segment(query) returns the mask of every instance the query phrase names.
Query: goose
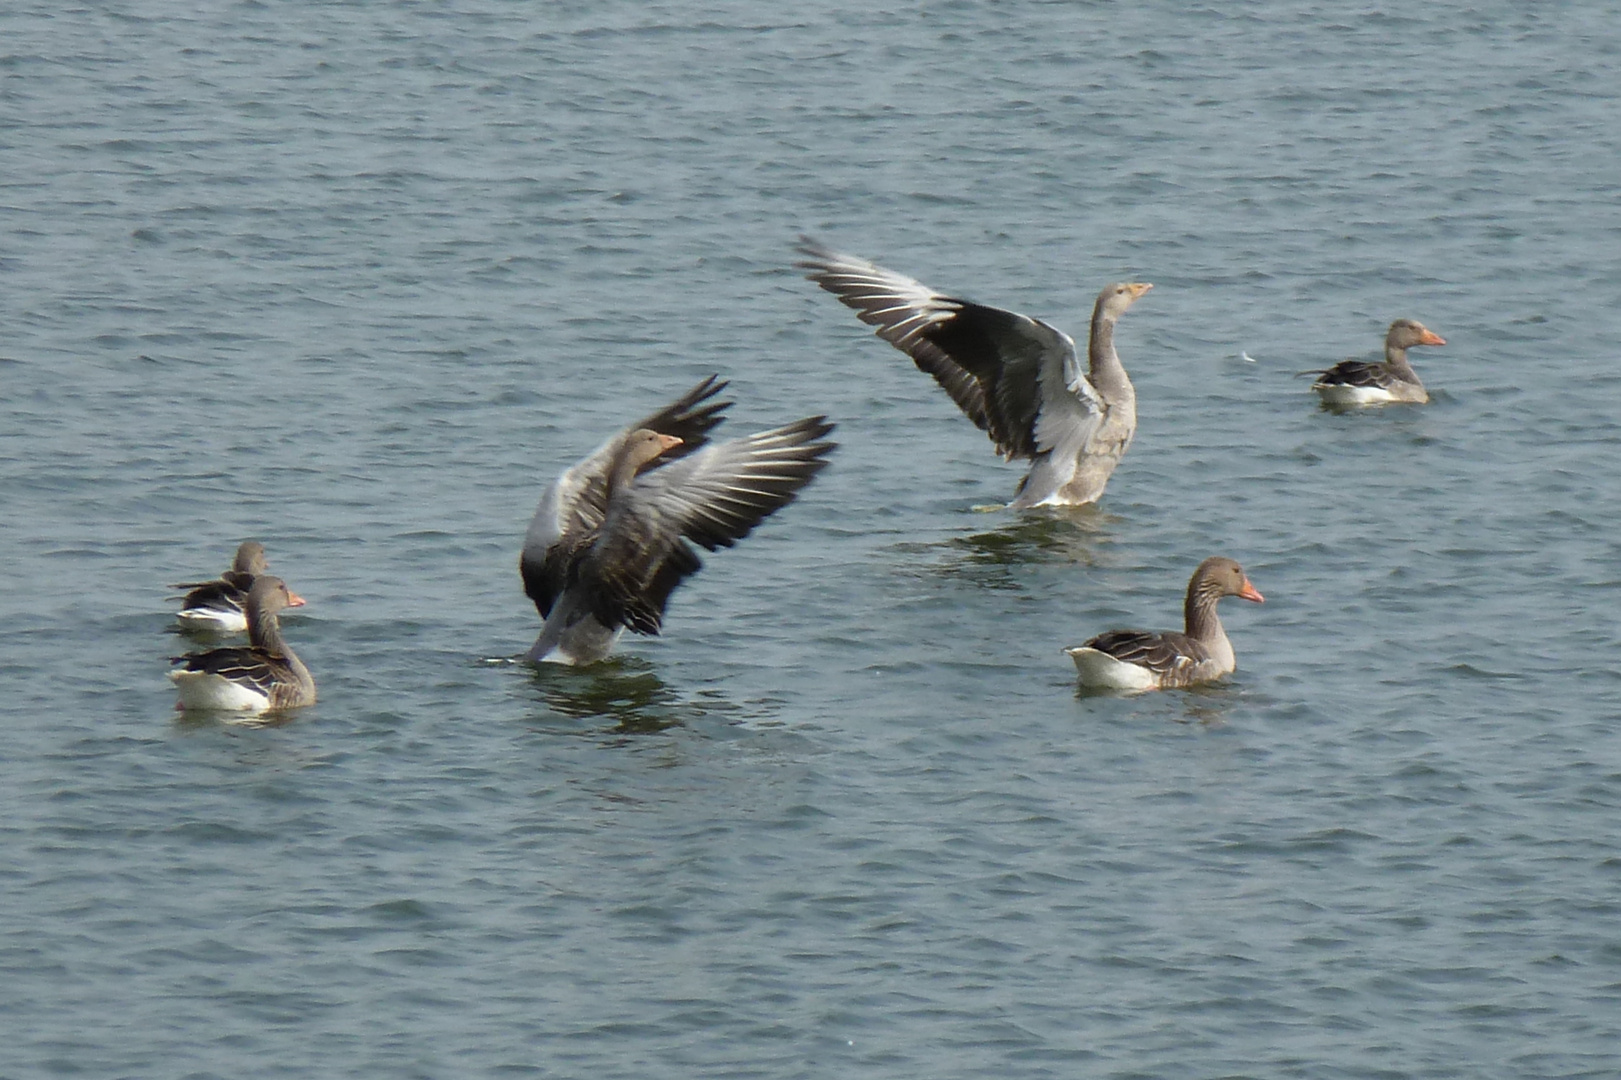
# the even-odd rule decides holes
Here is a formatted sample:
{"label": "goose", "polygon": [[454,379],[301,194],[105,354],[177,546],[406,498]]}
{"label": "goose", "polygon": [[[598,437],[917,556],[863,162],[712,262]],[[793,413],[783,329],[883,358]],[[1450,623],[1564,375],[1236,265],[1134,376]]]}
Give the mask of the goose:
{"label": "goose", "polygon": [[[176,619],[185,629],[223,633],[238,633],[247,629],[247,621],[243,609],[243,601],[257,576],[266,572],[268,564],[263,544],[250,539],[239,546],[231,568],[214,581],[174,584],[169,588],[188,590]],[[292,593],[292,607],[302,606],[306,601]]]}
{"label": "goose", "polygon": [[526,534],[519,565],[524,587],[545,623],[527,659],[580,666],[608,657],[624,630],[658,635],[671,591],[703,565],[691,543],[712,551],[735,544],[764,519],[788,503],[823,468],[836,444],[822,440],[835,426],[819,415],[735,440],[710,445],[708,436],[732,402],[711,400],[728,384],[711,375],[669,406],[631,425],[559,475],[543,495]]}
{"label": "goose", "polygon": [[1074,660],[1082,687],[1126,691],[1184,687],[1219,678],[1235,670],[1236,657],[1216,611],[1219,599],[1232,595],[1256,603],[1265,602],[1236,561],[1216,555],[1203,561],[1192,575],[1185,599],[1185,632],[1110,631],[1063,651]]}
{"label": "goose", "polygon": [[1135,392],[1114,346],[1114,329],[1122,314],[1153,287],[1150,283],[1113,283],[1101,290],[1094,306],[1088,348],[1089,372],[1082,372],[1073,339],[1057,328],[1028,316],[944,295],[913,279],[856,256],[835,252],[803,236],[798,249],[809,278],[849,307],[882,338],[911,357],[919,369],[931,375],[978,427],[986,431],[1003,459],[1028,459],[1033,463],[1008,507],[1016,510],[1039,506],[1076,506],[1096,502],[1132,440],[1136,426]]}
{"label": "goose", "polygon": [[1428,403],[1429,395],[1407,359],[1407,348],[1418,345],[1431,346],[1446,345],[1446,340],[1415,320],[1397,319],[1390,325],[1385,342],[1385,359],[1379,363],[1345,360],[1324,371],[1308,373],[1319,375],[1311,387],[1328,406],[1342,407],[1396,403]]}
{"label": "goose", "polygon": [[184,667],[168,673],[179,692],[178,710],[214,710],[258,713],[308,706],[316,701],[316,688],[308,669],[281,637],[278,612],[297,603],[282,579],[262,574],[252,583],[244,602],[250,645],[245,647],[227,647],[173,659]]}

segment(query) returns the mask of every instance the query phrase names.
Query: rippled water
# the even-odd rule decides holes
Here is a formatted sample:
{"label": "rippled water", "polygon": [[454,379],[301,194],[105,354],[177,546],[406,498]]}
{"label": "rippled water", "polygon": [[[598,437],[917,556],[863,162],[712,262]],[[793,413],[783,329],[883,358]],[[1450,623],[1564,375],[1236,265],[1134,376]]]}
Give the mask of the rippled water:
{"label": "rippled water", "polygon": [[[1613,15],[1595,5],[1054,5],[515,4],[464,3],[15,6],[0,8],[1,322],[0,712],[9,740],[0,780],[0,1074],[115,1076],[1611,1077],[1621,1072],[1621,761],[1617,649],[1621,89]],[[799,501],[677,593],[664,639],[629,641],[613,663],[578,672],[514,664],[537,627],[514,570],[522,529],[546,480],[602,437],[714,371],[732,379],[734,434],[825,411],[840,423],[837,461]],[[1016,517],[974,509],[1008,498],[1018,478],[929,381],[789,267],[800,231],[955,291],[1080,330],[1104,281],[1155,281],[1118,336],[1141,399],[1138,438],[1099,509]],[[310,604],[287,627],[321,684],[321,704],[271,730],[176,719],[164,659],[180,650],[163,584],[217,571],[249,535]],[[1241,671],[1220,688],[1133,698],[1078,697],[1062,647],[1112,625],[1174,626],[1190,568],[1214,551],[1239,557],[1269,602],[1225,611]],[[1435,404],[1341,416],[1318,411],[1295,372],[1373,350],[1394,316],[1420,317],[1450,344],[1414,355]]]}

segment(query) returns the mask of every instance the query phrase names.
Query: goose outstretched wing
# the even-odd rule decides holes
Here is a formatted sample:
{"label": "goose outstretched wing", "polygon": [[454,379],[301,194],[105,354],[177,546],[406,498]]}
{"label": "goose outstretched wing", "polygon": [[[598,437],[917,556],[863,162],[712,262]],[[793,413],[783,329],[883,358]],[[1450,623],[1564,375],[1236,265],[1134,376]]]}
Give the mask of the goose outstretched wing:
{"label": "goose outstretched wing", "polygon": [[667,451],[661,461],[677,461],[705,447],[710,431],[720,423],[732,402],[710,400],[728,385],[717,376],[710,376],[666,407],[625,428],[584,459],[564,471],[545,492],[529,525],[520,559],[520,569],[526,594],[533,600],[544,619],[567,583],[568,568],[580,550],[592,542],[601,528],[607,512],[607,482],[612,463],[625,438],[633,431],[646,429],[681,438],[682,444]]}
{"label": "goose outstretched wing", "polygon": [[803,237],[798,250],[807,258],[797,265],[809,271],[808,277],[852,309],[884,339],[913,358],[915,365],[932,376],[972,421],[988,434],[1004,458],[1030,458],[1063,445],[1085,446],[1103,419],[1104,404],[1081,370],[1073,339],[1053,326],[1025,315],[941,294],[918,281],[861,258],[836,252]]}
{"label": "goose outstretched wing", "polygon": [[703,565],[687,541],[712,551],[735,544],[772,513],[789,503],[823,468],[836,444],[823,440],[834,425],[815,415],[769,431],[711,446],[642,476],[615,497],[596,542],[578,564],[576,586],[587,591],[592,613],[605,627],[625,626],[642,633],[658,634],[667,601],[675,586]]}

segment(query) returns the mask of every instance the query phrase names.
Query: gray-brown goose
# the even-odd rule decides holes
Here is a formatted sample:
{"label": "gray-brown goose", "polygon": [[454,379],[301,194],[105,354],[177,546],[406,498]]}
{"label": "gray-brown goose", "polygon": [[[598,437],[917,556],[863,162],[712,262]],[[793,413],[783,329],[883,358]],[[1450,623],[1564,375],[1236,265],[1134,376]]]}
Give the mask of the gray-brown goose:
{"label": "gray-brown goose", "polygon": [[1414,346],[1438,346],[1446,344],[1445,340],[1415,320],[1399,319],[1390,324],[1385,343],[1385,356],[1382,362],[1345,360],[1324,371],[1313,373],[1319,375],[1310,388],[1318,393],[1325,404],[1342,407],[1396,403],[1428,403],[1429,394],[1407,359],[1407,349]]}
{"label": "gray-brown goose", "polygon": [[1064,651],[1074,660],[1083,687],[1128,691],[1183,687],[1215,679],[1236,670],[1236,657],[1219,618],[1216,607],[1221,598],[1233,595],[1259,604],[1264,601],[1236,561],[1218,555],[1202,562],[1191,577],[1185,601],[1185,632],[1110,631]]}
{"label": "gray-brown goose", "polygon": [[526,655],[530,660],[584,665],[607,657],[625,629],[657,635],[673,588],[703,566],[691,544],[713,551],[735,544],[772,513],[788,503],[823,467],[836,444],[822,440],[834,427],[819,415],[736,440],[711,445],[707,437],[731,403],[710,400],[727,385],[713,375],[664,409],[630,426],[559,476],[542,497],[527,533],[519,565],[526,592],[545,621],[539,636]]}
{"label": "gray-brown goose", "polygon": [[1095,303],[1088,344],[1089,371],[1083,374],[1073,339],[1055,327],[1031,317],[939,293],[920,282],[856,256],[840,253],[801,237],[802,270],[876,329],[876,334],[910,356],[919,368],[931,375],[978,427],[987,432],[1003,459],[1028,459],[1033,463],[1010,505],[1014,510],[1043,505],[1071,506],[1096,502],[1129,445],[1136,429],[1135,392],[1113,344],[1116,321],[1153,285],[1146,283],[1114,283],[1102,289]]}
{"label": "gray-brown goose", "polygon": [[[267,572],[268,563],[263,544],[249,539],[239,546],[231,569],[213,581],[173,584],[169,588],[187,590],[176,618],[185,629],[228,633],[236,633],[248,629],[242,604],[256,577]],[[305,601],[294,593],[292,606],[301,606]]]}
{"label": "gray-brown goose", "polygon": [[294,598],[281,578],[260,574],[244,599],[250,646],[221,648],[174,659],[183,667],[168,674],[179,691],[178,709],[258,713],[306,706],[316,702],[316,686],[307,668],[281,637],[278,612],[294,604]]}

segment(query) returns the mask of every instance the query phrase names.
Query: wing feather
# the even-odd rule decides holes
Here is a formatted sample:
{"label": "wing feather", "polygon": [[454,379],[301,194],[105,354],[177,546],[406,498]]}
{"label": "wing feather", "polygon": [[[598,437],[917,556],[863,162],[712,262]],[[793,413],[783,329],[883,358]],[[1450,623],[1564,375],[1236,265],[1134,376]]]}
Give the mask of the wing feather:
{"label": "wing feather", "polygon": [[990,436],[998,451],[1006,458],[1028,458],[1068,443],[1082,446],[1101,421],[1104,406],[1081,371],[1073,339],[1048,324],[1021,314],[946,296],[915,280],[858,257],[837,253],[803,237],[798,250],[807,258],[798,264],[810,278],[876,328],[876,334],[913,358],[915,365],[935,378],[970,419]]}
{"label": "wing feather", "polygon": [[772,430],[711,446],[686,458],[642,475],[615,499],[596,544],[579,562],[578,581],[591,594],[593,614],[604,626],[625,626],[642,633],[657,634],[671,591],[703,564],[688,542],[712,551],[735,544],[775,511],[788,504],[827,464],[827,456],[837,444],[822,440],[834,427],[817,415]]}
{"label": "wing feather", "polygon": [[1380,363],[1350,360],[1345,360],[1324,371],[1311,373],[1319,375],[1312,386],[1347,386],[1354,387],[1387,388],[1391,380],[1384,365]]}
{"label": "wing feather", "polygon": [[571,564],[595,541],[607,514],[607,479],[617,452],[630,432],[646,429],[680,438],[683,442],[665,453],[660,463],[678,460],[705,447],[710,431],[724,419],[722,414],[733,402],[711,400],[729,384],[712,374],[665,408],[648,415],[615,435],[586,458],[564,471],[544,493],[527,531],[519,566],[525,590],[544,619],[568,582]]}
{"label": "wing feather", "polygon": [[182,670],[217,675],[236,683],[246,685],[268,697],[281,680],[293,677],[285,659],[255,646],[244,646],[215,649],[203,653],[174,658],[173,663],[183,666]]}
{"label": "wing feather", "polygon": [[1178,676],[1209,658],[1206,650],[1186,634],[1171,632],[1152,632],[1129,630],[1108,631],[1085,642],[1082,647],[1095,649],[1125,663],[1141,666],[1163,675]]}
{"label": "wing feather", "polygon": [[247,591],[251,588],[254,578],[252,574],[236,571],[227,571],[220,579],[209,582],[173,585],[169,588],[189,589],[182,601],[182,611],[206,607],[217,610],[241,610]]}

